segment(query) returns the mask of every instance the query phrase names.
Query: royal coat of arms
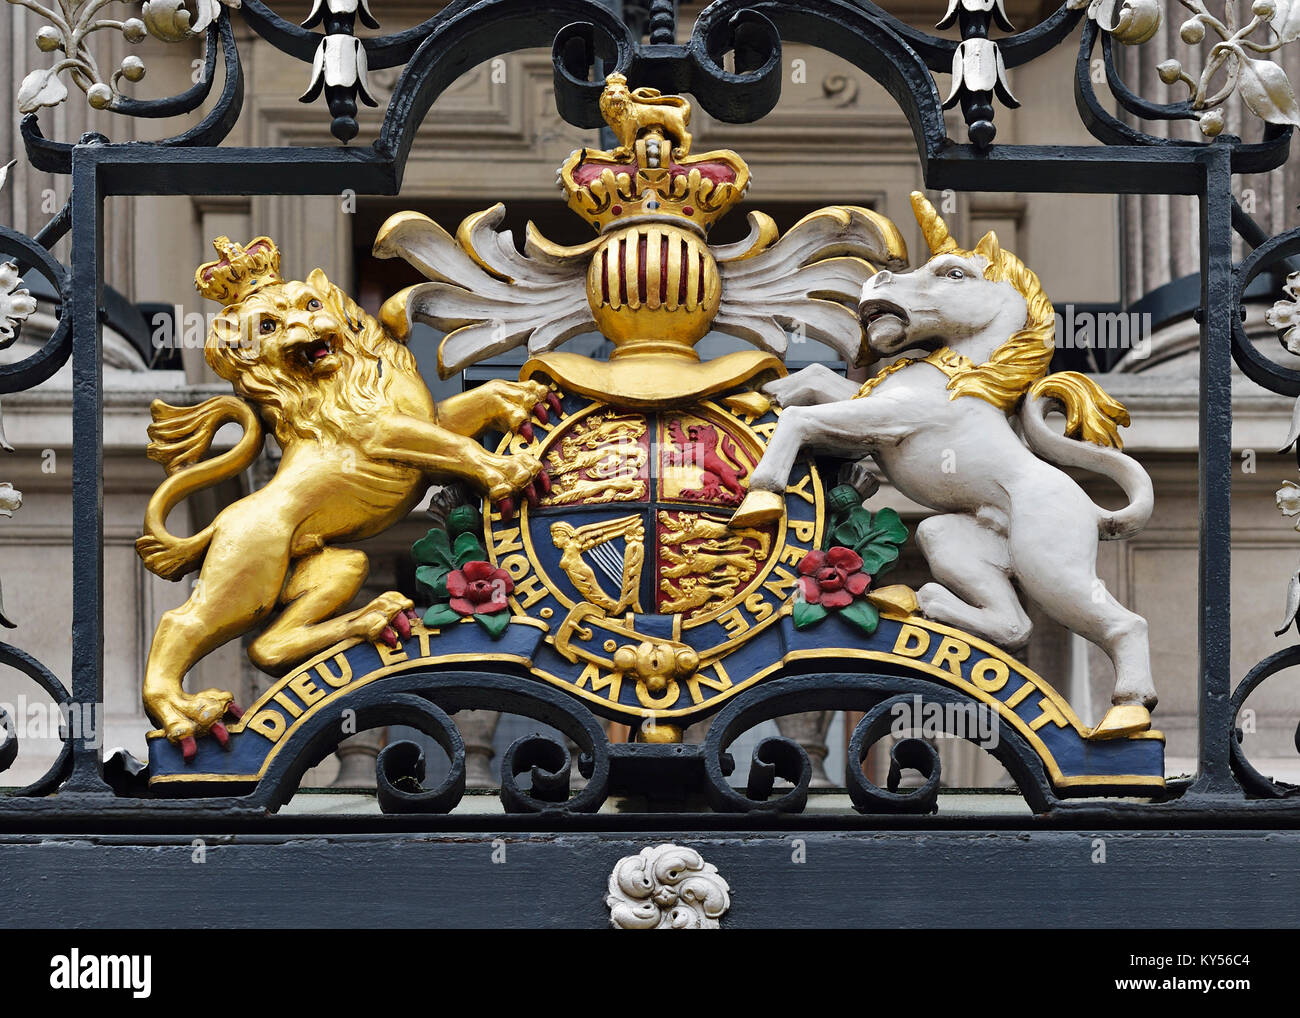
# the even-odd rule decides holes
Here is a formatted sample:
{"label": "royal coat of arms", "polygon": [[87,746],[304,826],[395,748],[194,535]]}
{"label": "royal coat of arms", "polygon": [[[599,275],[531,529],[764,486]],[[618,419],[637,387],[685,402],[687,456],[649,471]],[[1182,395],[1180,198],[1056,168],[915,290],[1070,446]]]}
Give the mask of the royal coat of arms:
{"label": "royal coat of arms", "polygon": [[[454,666],[510,670],[579,698],[598,714],[630,724],[638,742],[680,743],[684,730],[761,681],[847,667],[926,678],[988,707],[1031,749],[1059,795],[1149,791],[1163,784],[1163,738],[1150,728],[1149,664],[1123,608],[1090,611],[1044,593],[1048,613],[1112,654],[1121,676],[1113,709],[1095,729],[1082,724],[1061,695],[1011,655],[1029,634],[1015,589],[1048,590],[1025,557],[1041,544],[1052,515],[1028,510],[1034,490],[1048,492],[1079,529],[1062,572],[1091,577],[1097,537],[1124,536],[1145,521],[1141,470],[1117,449],[1123,410],[1082,375],[1048,375],[1041,324],[1052,310],[1031,272],[989,238],[973,252],[959,251],[923,198],[914,201],[934,257],[911,273],[900,231],[878,211],[848,205],[816,210],[781,235],[771,217],[752,211],[743,241],[710,245],[711,226],[745,197],[751,174],[734,151],[693,152],[688,102],[609,76],[600,104],[619,146],[573,152],[557,173],[566,204],[596,230],[589,243],[561,247],[529,226],[521,250],[501,225],[502,205],[467,217],[452,234],[417,212],[392,216],[374,242],[378,256],[404,258],[429,279],[392,296],[373,319],[317,271],[305,282],[282,281],[273,242],[216,243],[222,257],[198,270],[199,290],[223,304],[206,356],[237,393],[188,409],[156,406],[152,453],[172,474],[152,500],[139,550],[152,570],[171,578],[203,566],[196,593],[159,625],[145,682],[145,704],[160,727],[151,739],[151,782],[158,792],[253,787],[289,740],[320,736],[321,713],[372,701],[385,681]],[[351,607],[367,568],[365,553],[343,545],[378,532],[411,510],[430,483],[453,486],[463,497],[413,550],[419,587]],[[278,475],[190,539],[166,533],[166,512],[189,493],[247,466],[267,427],[285,450]],[[415,321],[443,330],[438,367],[445,376],[519,345],[530,353],[518,380],[488,383],[435,406],[404,344]],[[279,680],[244,712],[220,689],[188,694],[180,684],[190,664],[222,642],[255,631],[249,655]],[[916,591],[884,579],[912,535],[893,510],[871,508],[875,470],[937,512],[919,537],[936,582]],[[978,458],[980,428],[1019,443],[1007,420],[1021,413],[1039,486],[1003,507],[995,461]],[[967,490],[941,478],[926,401],[963,406],[947,428],[974,443]],[[823,367],[787,377],[784,359],[792,334],[822,341],[852,366],[875,370],[864,385]],[[1133,506],[1102,518],[1053,461],[1116,475]],[[597,330],[614,344],[606,362],[559,349],[569,337]],[[711,330],[739,337],[753,348],[702,360],[694,347]],[[246,436],[231,452],[201,460],[217,427],[235,419]],[[1033,421],[1057,404],[1068,412],[1069,436],[1044,438]],[[925,357],[873,361],[919,347]]]}

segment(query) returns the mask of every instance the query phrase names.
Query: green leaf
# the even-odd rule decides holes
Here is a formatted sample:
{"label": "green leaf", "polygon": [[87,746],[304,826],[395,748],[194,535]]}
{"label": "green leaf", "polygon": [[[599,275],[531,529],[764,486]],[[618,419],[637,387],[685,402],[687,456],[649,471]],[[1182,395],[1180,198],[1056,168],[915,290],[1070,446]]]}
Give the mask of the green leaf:
{"label": "green leaf", "polygon": [[433,628],[453,623],[459,620],[461,616],[448,604],[435,604],[427,610],[423,617],[424,624],[428,627]]}
{"label": "green leaf", "polygon": [[507,610],[491,613],[477,613],[472,617],[495,639],[499,638],[505,631],[509,624],[511,616]]}
{"label": "green leaf", "polygon": [[863,562],[862,571],[874,578],[890,570],[896,563],[900,554],[897,546],[887,543],[872,543],[861,551]]}
{"label": "green leaf", "polygon": [[412,547],[412,555],[417,564],[443,566],[449,569],[455,568],[457,564],[453,557],[446,532],[438,529],[430,529],[425,537],[415,542]]}
{"label": "green leaf", "polygon": [[859,505],[851,510],[840,522],[836,528],[837,532],[843,531],[848,542],[847,546],[868,537],[871,529],[872,515],[869,511]]}
{"label": "green leaf", "polygon": [[867,635],[873,634],[877,629],[879,622],[879,614],[876,608],[865,600],[856,600],[849,605],[840,610],[841,616],[856,625]]}
{"label": "green leaf", "polygon": [[827,544],[827,551],[831,547],[838,545],[856,550],[856,545],[863,539],[858,527],[850,520],[837,525],[831,532],[831,539]]}
{"label": "green leaf", "polygon": [[447,599],[448,595],[446,580],[450,570],[444,566],[421,565],[416,568],[416,580],[426,588],[433,598],[440,601]]}
{"label": "green leaf", "polygon": [[902,522],[896,510],[887,507],[874,514],[868,531],[865,536],[866,540],[873,543],[880,542],[893,544],[899,546],[905,543],[909,535],[908,529]]}
{"label": "green leaf", "polygon": [[462,566],[469,561],[486,560],[486,551],[476,535],[470,532],[464,532],[457,537],[453,549],[453,555],[456,566]]}
{"label": "green leaf", "polygon": [[793,604],[792,617],[796,629],[803,629],[813,626],[827,617],[828,611],[823,605],[798,600]]}

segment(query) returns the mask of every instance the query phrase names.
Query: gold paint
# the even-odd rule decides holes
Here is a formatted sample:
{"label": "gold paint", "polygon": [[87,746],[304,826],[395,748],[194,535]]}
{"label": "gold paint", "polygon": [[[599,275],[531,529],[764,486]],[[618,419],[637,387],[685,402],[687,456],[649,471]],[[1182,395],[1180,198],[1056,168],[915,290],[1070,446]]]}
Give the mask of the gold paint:
{"label": "gold paint", "polygon": [[1087,735],[1087,739],[1097,741],[1132,737],[1134,734],[1148,731],[1151,726],[1151,719],[1149,710],[1141,704],[1120,704],[1111,707],[1098,725]]}
{"label": "gold paint", "polygon": [[543,506],[596,500],[605,501],[625,501],[642,500],[647,497],[648,453],[641,441],[647,430],[646,420],[638,417],[629,417],[612,410],[594,413],[575,424],[562,435],[558,448],[549,449],[545,457],[552,484],[551,493],[542,499]]}
{"label": "gold paint", "polygon": [[[748,587],[740,591],[737,599],[747,597],[762,584],[779,597],[780,580],[768,583],[767,579],[784,556],[796,562],[812,547],[819,546],[822,539],[824,492],[815,464],[806,467],[810,477],[809,488],[813,497],[813,519],[804,521],[790,520],[788,526],[779,528],[769,555]],[[575,609],[575,601],[548,576],[532,543],[529,522],[533,509],[526,502],[522,505],[518,529],[510,528],[509,547],[516,547],[515,538],[522,542],[525,556],[536,572],[516,581],[516,589],[509,599],[513,615],[522,618],[530,605],[547,594],[555,598],[565,611]],[[717,403],[705,402],[692,409],[701,419],[723,423],[742,439],[746,448],[761,449],[760,431],[734,418],[725,417]],[[490,513],[485,516],[485,542],[490,560],[496,565],[503,565],[503,558],[498,549],[504,536],[491,528],[500,520]],[[607,405],[598,404],[578,411],[565,419],[571,427],[589,419],[601,418],[611,410]],[[567,431],[556,428],[542,441],[538,455],[546,462],[562,440]],[[710,622],[730,606],[724,604],[714,608],[708,606],[690,617],[687,627],[701,626]],[[539,586],[526,601],[519,596],[525,583]],[[786,544],[787,531],[810,548]],[[681,615],[674,617],[674,627],[682,627]],[[498,451],[508,448],[510,442],[507,438],[498,447]],[[706,658],[715,653],[715,648],[700,653]],[[764,622],[754,628],[751,635],[768,624]],[[587,606],[587,601],[578,601],[577,607]],[[732,646],[734,640],[718,646]],[[544,607],[541,614],[551,618]]]}
{"label": "gold paint", "polygon": [[674,680],[690,678],[700,668],[700,657],[694,649],[686,645],[660,640],[647,640],[635,645],[629,644],[618,648],[613,657],[614,668],[624,675],[633,674],[639,687],[644,687],[649,694],[660,694],[670,687],[675,687]]}
{"label": "gold paint", "polygon": [[867,600],[884,614],[903,617],[913,614],[919,608],[915,591],[907,585],[892,585],[868,591]]}
{"label": "gold paint", "polygon": [[[561,248],[530,231],[529,240],[548,257],[588,256],[587,297],[598,328],[616,345],[611,360],[603,363],[575,354],[543,353],[526,364],[520,377],[550,377],[568,390],[630,406],[658,408],[683,399],[700,398],[785,374],[779,358],[748,350],[701,364],[693,346],[708,332],[721,301],[721,280],[716,259],[704,239],[709,227],[745,196],[750,175],[744,160],[730,150],[691,155],[690,103],[682,96],[664,96],[646,87],[630,91],[622,75],[609,75],[600,100],[601,112],[620,143],[613,151],[576,150],[558,170],[568,205],[601,233],[594,246]],[[758,253],[776,241],[777,231],[769,216],[760,218],[757,240],[735,259]]]}
{"label": "gold paint", "polygon": [[605,88],[600,98],[600,108],[602,115],[610,125],[620,145],[611,154],[621,158],[629,158],[640,134],[648,128],[662,128],[661,138],[667,135],[677,143],[673,150],[675,156],[684,156],[690,150],[691,136],[686,127],[690,123],[691,105],[680,96],[664,96],[656,89],[644,88],[628,91],[626,77],[618,73],[607,75]]}
{"label": "gold paint", "polygon": [[688,401],[702,399],[746,385],[760,386],[787,373],[779,357],[759,350],[741,350],[700,363],[694,349],[678,347],[666,354],[658,343],[652,350],[645,344],[636,348],[634,356],[608,361],[597,361],[579,354],[557,351],[540,354],[526,362],[520,372],[520,378],[553,380],[566,391],[630,408],[665,409]]}
{"label": "gold paint", "polygon": [[785,514],[785,502],[783,497],[778,493],[760,489],[750,489],[741,505],[731,519],[731,527],[748,527],[759,526],[779,519]]}
{"label": "gold paint", "polygon": [[723,397],[720,401],[722,405],[735,414],[753,419],[761,417],[767,413],[772,407],[772,401],[760,392],[751,390],[746,392],[738,393]]}
{"label": "gold paint", "polygon": [[479,267],[491,276],[508,284],[514,284],[514,278],[492,266],[475,248],[472,240],[473,230],[484,218],[495,212],[501,207],[499,203],[491,208],[466,216],[459,225],[456,234],[456,239],[459,245]]}
{"label": "gold paint", "polygon": [[[644,545],[645,535],[644,522],[639,514],[577,527],[563,521],[554,522],[549,529],[556,548],[561,550],[560,566],[585,599],[611,615],[630,609],[641,611],[637,595],[640,584],[645,551]],[[624,538],[624,550],[621,561],[622,574],[618,597],[610,597],[602,588],[591,565],[583,558],[583,554],[620,537]]]}
{"label": "gold paint", "polygon": [[531,220],[526,224],[526,247],[530,250],[534,250],[549,260],[557,262],[575,261],[591,255],[605,244],[605,238],[597,237],[578,245],[571,246],[558,244],[545,237]]}
{"label": "gold paint", "polygon": [[[390,590],[355,611],[345,611],[364,579],[367,563],[363,551],[338,547],[374,535],[404,518],[430,484],[464,480],[496,500],[513,494],[533,479],[542,464],[528,455],[502,456],[485,451],[474,437],[491,427],[504,430],[546,396],[547,387],[535,382],[493,382],[435,405],[409,350],[316,269],[304,283],[279,278],[279,251],[264,237],[242,248],[221,237],[215,244],[222,257],[199,268],[195,279],[201,294],[224,304],[204,345],[207,363],[236,390],[187,409],[153,403],[149,453],[169,474],[149,501],[137,551],[151,571],[170,580],[202,568],[187,604],[164,614],[151,646],[142,693],[147,711],[172,741],[205,734],[224,716],[233,696],[226,690],[185,693],[181,683],[194,664],[215,648],[271,620],[249,649],[255,663],[279,675],[341,641],[377,638],[397,613],[413,606],[408,598]],[[246,468],[263,444],[263,427],[272,430],[283,452],[280,469],[267,485],[224,508],[213,523],[191,537],[175,537],[164,527],[169,511],[185,498]],[[218,429],[233,420],[245,430],[234,449],[201,461]]]}
{"label": "gold paint", "polygon": [[669,723],[656,723],[653,718],[638,727],[636,735],[636,742],[655,744],[679,744],[683,742],[683,730],[680,726]]}
{"label": "gold paint", "polygon": [[[660,509],[658,519],[661,529],[658,538],[662,565],[659,572],[661,593],[667,595],[660,603],[660,611],[666,614],[689,613],[716,602],[729,603],[742,585],[749,582],[767,557],[770,535],[750,528],[732,529],[725,520],[712,519],[701,513],[680,512],[675,515]],[[747,540],[755,541],[756,545],[745,544]]]}

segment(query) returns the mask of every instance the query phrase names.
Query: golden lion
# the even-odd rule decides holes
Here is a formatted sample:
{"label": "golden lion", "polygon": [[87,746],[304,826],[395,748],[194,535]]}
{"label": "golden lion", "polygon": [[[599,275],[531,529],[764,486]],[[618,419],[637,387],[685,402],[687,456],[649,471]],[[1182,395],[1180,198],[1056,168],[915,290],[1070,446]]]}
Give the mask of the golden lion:
{"label": "golden lion", "polygon": [[[527,430],[530,414],[556,399],[542,383],[493,381],[435,405],[409,350],[316,269],[305,282],[280,280],[278,251],[266,237],[242,248],[221,237],[214,244],[223,257],[196,272],[198,290],[226,305],[204,344],[206,360],[236,391],[184,409],[154,402],[149,455],[163,464],[169,475],[150,500],[137,550],[150,570],[170,580],[202,567],[189,601],[162,616],[150,651],[142,694],[147,712],[189,759],[196,751],[195,737],[210,733],[225,743],[224,716],[239,716],[230,692],[216,689],[186,694],[181,683],[191,667],[209,652],[279,613],[248,647],[250,660],[275,675],[347,638],[388,639],[409,635],[412,601],[392,590],[351,611],[344,610],[361,589],[369,568],[365,552],[334,546],[374,536],[401,519],[418,503],[430,483],[466,480],[498,502],[531,484],[542,465],[529,455],[501,456],[487,452],[473,438],[486,429]],[[274,435],[284,455],[270,483],[223,509],[211,524],[191,537],[175,537],[164,528],[167,514],[186,497],[246,469],[261,450],[264,426]],[[200,462],[218,428],[234,420],[244,431],[234,448]]]}
{"label": "golden lion", "polygon": [[643,87],[628,91],[626,77],[618,72],[607,76],[605,88],[600,96],[599,105],[603,117],[616,133],[619,144],[611,153],[617,158],[630,158],[638,136],[644,128],[659,126],[663,128],[666,135],[677,142],[671,153],[676,158],[683,158],[690,150],[692,138],[688,128],[692,108],[682,96],[664,96],[657,89]]}

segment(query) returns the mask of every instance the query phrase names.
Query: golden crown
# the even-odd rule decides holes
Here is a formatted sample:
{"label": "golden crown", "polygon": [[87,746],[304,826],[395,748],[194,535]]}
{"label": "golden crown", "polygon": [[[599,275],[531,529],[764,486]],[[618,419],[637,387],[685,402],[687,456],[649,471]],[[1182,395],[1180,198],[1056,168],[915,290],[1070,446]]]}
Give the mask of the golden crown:
{"label": "golden crown", "polygon": [[570,207],[601,232],[622,228],[632,218],[667,221],[693,229],[703,236],[712,224],[745,196],[751,174],[742,157],[726,149],[691,157],[690,103],[681,96],[665,96],[650,88],[628,89],[623,74],[608,75],[600,100],[600,111],[620,144],[608,151],[579,150],[572,153],[558,171],[558,181]]}
{"label": "golden crown", "polygon": [[274,242],[265,236],[254,238],[246,247],[235,243],[223,235],[212,242],[220,257],[216,261],[205,263],[198,268],[195,275],[195,286],[203,296],[227,306],[240,303],[261,287],[280,281],[280,254]]}

